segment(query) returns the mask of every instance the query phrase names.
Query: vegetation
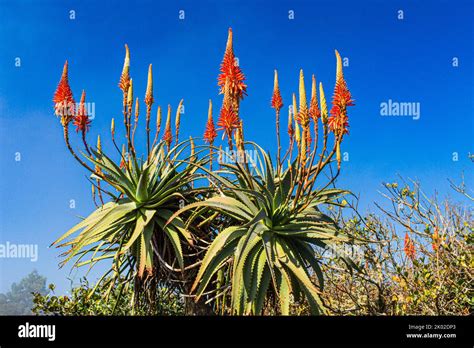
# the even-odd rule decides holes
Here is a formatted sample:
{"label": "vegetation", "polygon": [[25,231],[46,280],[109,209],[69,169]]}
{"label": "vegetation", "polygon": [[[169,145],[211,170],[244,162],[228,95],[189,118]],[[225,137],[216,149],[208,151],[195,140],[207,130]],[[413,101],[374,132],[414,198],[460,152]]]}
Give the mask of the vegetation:
{"label": "vegetation", "polygon": [[[54,294],[55,286],[51,284],[49,286],[50,293],[45,295],[37,292],[34,297],[34,306],[32,310],[34,314],[41,315],[144,315],[150,314],[150,308],[146,305],[133,308],[130,304],[133,297],[133,288],[128,288],[128,291],[121,291],[117,288],[108,293],[108,300],[104,302],[105,288],[97,287],[91,287],[85,278],[78,287],[72,288],[70,296]],[[181,298],[175,293],[165,288],[159,287],[155,293],[154,303],[156,303],[154,315],[179,315],[184,313],[184,304]]]}
{"label": "vegetation", "polygon": [[354,251],[356,261],[362,272],[347,273],[335,260],[325,258],[323,270],[327,280],[327,290],[324,297],[333,314],[342,315],[472,315],[474,306],[473,282],[474,278],[473,238],[474,220],[473,209],[466,205],[447,200],[440,202],[435,198],[430,198],[422,191],[419,183],[402,181],[402,184],[394,183],[386,184],[386,199],[390,208],[384,208],[379,204],[379,214],[372,213],[363,218],[357,211],[357,206],[351,206],[353,213],[350,218],[340,222],[357,236],[370,239],[370,243],[361,244]]}
{"label": "vegetation", "polygon": [[[351,193],[336,186],[341,169],[341,145],[348,132],[348,107],[355,105],[343,75],[341,57],[336,50],[336,79],[331,109],[327,104],[322,83],[318,87],[313,74],[309,104],[307,99],[304,75],[300,70],[298,97],[293,93],[288,118],[288,141],[284,153],[280,131],[280,113],[283,103],[276,70],[271,105],[276,115],[276,159],[254,142],[245,140],[243,122],[238,109],[247,92],[244,74],[235,59],[231,29],[217,83],[224,98],[215,129],[211,100],[202,145],[197,137],[179,142],[182,100],[177,107],[173,130],[169,104],[163,135],[161,135],[162,113],[159,105],[153,135],[150,126],[154,101],[152,68],[150,64],[145,99],[145,152],[140,154],[135,141],[140,115],[139,99],[134,97],[133,81],[130,77],[130,53],[127,45],[124,65],[119,84],[123,98],[123,145],[116,134],[115,119],[111,121],[111,149],[106,151],[99,136],[96,147],[89,146],[87,137],[91,124],[86,111],[84,91],[77,108],[68,81],[67,61],[54,98],[55,114],[60,117],[65,143],[74,158],[89,171],[93,198],[98,208],[55,241],[53,245],[64,248],[62,266],[71,260],[74,267],[92,266],[107,259],[111,266],[94,287],[86,283],[72,291],[72,297],[37,296],[35,312],[46,314],[218,314],[222,315],[355,314],[469,314],[472,303],[472,217],[449,209],[442,218],[439,208],[423,206],[418,191],[405,187],[401,190],[394,184],[387,186],[393,202],[404,205],[403,213],[383,211],[390,221],[383,221],[374,214],[363,218],[348,201]],[[84,146],[82,155],[70,145],[69,124],[75,124]],[[221,131],[226,150],[216,144],[217,132]],[[398,247],[400,230],[406,231],[403,248]],[[437,248],[428,253],[425,245],[428,238]],[[448,273],[456,266],[458,274]]]}

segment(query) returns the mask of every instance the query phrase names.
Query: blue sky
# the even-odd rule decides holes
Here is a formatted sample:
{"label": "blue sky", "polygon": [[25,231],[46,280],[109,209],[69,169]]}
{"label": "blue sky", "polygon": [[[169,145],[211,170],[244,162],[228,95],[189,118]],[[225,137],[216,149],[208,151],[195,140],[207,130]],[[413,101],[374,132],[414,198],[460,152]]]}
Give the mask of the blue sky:
{"label": "blue sky", "polygon": [[[297,91],[299,68],[305,69],[308,90],[312,72],[325,86],[327,97],[331,96],[335,72],[334,48],[350,60],[344,75],[357,104],[350,111],[350,134],[344,141],[342,150],[349,152],[349,162],[344,163],[339,185],[361,195],[363,210],[368,209],[374,200],[382,201],[379,192],[382,182],[393,181],[399,175],[419,180],[428,193],[450,194],[448,178],[458,180],[463,172],[467,183],[473,183],[472,164],[467,158],[469,152],[473,153],[473,5],[471,1],[274,1],[137,1],[133,2],[57,1],[26,1],[0,0],[0,225],[0,243],[39,244],[39,259],[35,264],[28,260],[0,259],[0,292],[34,268],[57,284],[60,291],[68,289],[69,268],[58,270],[59,250],[47,248],[50,243],[93,209],[86,173],[69,154],[63,143],[61,126],[52,113],[52,97],[66,59],[70,62],[70,82],[77,100],[85,88],[88,101],[95,103],[96,115],[89,138],[92,143],[98,133],[107,139],[111,118],[121,119],[121,93],[117,85],[123,62],[124,44],[128,43],[132,56],[131,71],[137,96],[142,99],[145,92],[147,66],[153,64],[156,105],[176,105],[182,97],[186,101],[181,130],[182,135],[202,136],[209,97],[214,101],[216,111],[220,105],[216,80],[229,26],[234,30],[234,49],[247,78],[248,96],[242,103],[241,115],[244,120],[246,139],[258,141],[265,148],[275,152],[274,113],[269,106],[273,81],[273,69],[278,68],[284,104],[289,105],[291,93]],[[420,103],[421,118],[380,116],[380,103],[389,101]],[[399,9],[403,11],[404,20],[397,19]],[[452,64],[454,56],[460,61],[456,68]],[[453,152],[459,153],[459,161],[453,161]],[[69,207],[71,198],[75,200],[75,210]],[[21,153],[21,161],[15,162],[16,152]],[[179,10],[184,10],[184,20],[179,18]],[[289,11],[294,11],[294,20],[289,20]],[[21,58],[21,66],[15,66],[16,58]],[[75,11],[75,19],[70,19],[70,10]],[[104,139],[105,150],[112,145]]]}

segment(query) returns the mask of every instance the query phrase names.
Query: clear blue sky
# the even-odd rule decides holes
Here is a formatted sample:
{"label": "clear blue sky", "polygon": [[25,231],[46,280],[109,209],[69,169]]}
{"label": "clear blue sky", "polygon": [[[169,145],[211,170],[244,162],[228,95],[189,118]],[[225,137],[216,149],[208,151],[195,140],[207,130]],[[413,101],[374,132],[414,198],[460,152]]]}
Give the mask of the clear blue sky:
{"label": "clear blue sky", "polygon": [[[375,200],[383,200],[378,193],[382,182],[391,181],[399,174],[419,180],[428,193],[439,192],[443,195],[450,193],[447,178],[459,179],[464,170],[467,182],[473,183],[472,164],[467,158],[468,152],[473,153],[473,6],[471,1],[274,1],[129,1],[125,2],[0,0],[0,242],[39,244],[39,260],[34,264],[28,260],[0,259],[0,292],[35,268],[63,291],[69,287],[66,277],[70,269],[57,270],[59,250],[47,248],[51,242],[94,208],[90,198],[90,186],[84,177],[86,173],[69,154],[63,143],[61,126],[52,113],[52,97],[66,59],[70,62],[70,82],[77,100],[83,88],[87,91],[87,100],[96,104],[96,113],[89,139],[95,139],[98,133],[107,139],[111,116],[121,120],[121,93],[117,85],[123,62],[124,43],[130,44],[132,59],[131,71],[137,96],[143,99],[148,64],[153,63],[156,104],[176,106],[181,97],[186,101],[181,134],[201,137],[207,114],[207,102],[210,97],[218,110],[222,99],[217,94],[216,80],[229,25],[234,29],[234,48],[247,79],[248,97],[243,101],[241,109],[247,139],[256,140],[266,148],[275,151],[273,110],[269,106],[273,81],[273,69],[278,68],[284,104],[289,105],[291,93],[297,90],[299,68],[305,69],[308,88],[312,72],[324,83],[329,100],[333,88],[335,71],[334,48],[350,61],[344,73],[357,105],[350,110],[350,135],[344,140],[343,151],[349,152],[350,161],[343,165],[339,185],[361,194],[365,210]],[[381,117],[379,104],[387,100],[421,103],[421,118],[415,121],[409,117]],[[397,20],[397,10],[404,10],[404,20]],[[459,152],[459,161],[452,162],[452,152]],[[452,67],[453,56],[459,58],[459,67]],[[185,10],[185,20],[179,20],[179,10]],[[21,152],[21,162],[15,162],[15,152]],[[70,199],[75,199],[76,209],[69,209]],[[21,67],[14,66],[16,57],[21,58]],[[294,11],[294,21],[287,18],[290,10]],[[70,20],[70,10],[75,10],[75,20]],[[105,150],[112,146],[105,140]]]}

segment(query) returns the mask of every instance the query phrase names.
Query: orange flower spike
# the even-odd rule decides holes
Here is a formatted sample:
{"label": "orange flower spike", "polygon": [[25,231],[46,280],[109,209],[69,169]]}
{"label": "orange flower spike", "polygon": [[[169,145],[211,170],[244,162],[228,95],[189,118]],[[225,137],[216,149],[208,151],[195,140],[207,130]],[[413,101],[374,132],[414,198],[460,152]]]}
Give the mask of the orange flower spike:
{"label": "orange flower spike", "polygon": [[62,74],[53,98],[55,113],[57,116],[61,116],[61,122],[65,125],[71,120],[74,113],[74,105],[75,103],[68,79],[68,62],[67,59],[64,65]]}
{"label": "orange flower spike", "polygon": [[327,104],[324,91],[322,82],[320,82],[319,87],[320,94],[321,110],[321,116],[322,122],[323,124],[327,124],[328,120],[328,113]]}
{"label": "orange flower spike", "polygon": [[283,106],[283,103],[279,87],[278,77],[278,73],[276,69],[274,72],[274,86],[273,93],[271,101],[271,105],[278,113]]}
{"label": "orange flower spike", "polygon": [[163,135],[163,139],[169,148],[170,147],[173,140],[173,137],[171,129],[171,107],[172,106],[168,105],[168,110],[166,123],[164,137]]}
{"label": "orange flower spike", "polygon": [[296,96],[293,92],[292,100],[293,98],[293,116],[295,125],[294,126],[295,134],[295,138],[298,148],[300,147],[300,143],[301,139],[300,129],[298,123],[298,116],[296,98]]}
{"label": "orange flower spike", "polygon": [[336,83],[334,91],[333,100],[333,105],[330,112],[329,125],[330,129],[337,135],[342,135],[348,133],[348,120],[346,107],[354,105],[350,92],[344,79],[342,68],[342,60],[340,56],[338,50],[335,51],[337,63],[336,70]]}
{"label": "orange flower spike", "polygon": [[296,120],[295,121],[295,139],[297,143],[298,148],[300,147],[301,137],[300,129],[298,124]]}
{"label": "orange flower spike", "polygon": [[139,100],[138,96],[135,101],[135,123],[139,122],[138,121],[140,109]]}
{"label": "orange flower spike", "polygon": [[111,133],[113,139],[115,135],[115,123],[114,118],[112,118],[111,123]]}
{"label": "orange flower spike", "polygon": [[85,98],[86,94],[84,90],[83,89],[79,105],[76,116],[75,115],[74,120],[73,124],[76,126],[76,132],[80,131],[85,134],[89,131],[91,122],[87,114],[86,108],[85,105]]}
{"label": "orange flower spike", "polygon": [[221,64],[220,70],[221,72],[218,77],[218,86],[221,87],[220,93],[223,94],[225,89],[225,86],[227,78],[230,80],[230,91],[232,96],[242,100],[246,92],[247,87],[244,83],[245,77],[239,66],[236,62],[235,56],[233,50],[233,37],[232,30],[233,29],[229,28],[227,42],[223,60]]}
{"label": "orange flower spike", "polygon": [[159,134],[161,129],[162,113],[161,106],[159,106],[157,110],[156,125],[156,134]]}
{"label": "orange flower spike", "polygon": [[293,120],[292,113],[290,108],[288,108],[288,134],[290,138],[290,142],[292,140],[294,135]]}
{"label": "orange flower spike", "polygon": [[214,122],[212,114],[212,102],[213,101],[209,100],[208,119],[207,118],[206,128],[204,134],[204,141],[212,145],[216,137],[217,137],[217,133],[215,129]]}
{"label": "orange flower spike", "polygon": [[336,61],[336,81],[341,81],[344,79],[342,65],[342,60],[338,51],[336,50],[335,49]]}
{"label": "orange flower spike", "polygon": [[294,128],[294,132],[296,143],[299,150],[300,148],[301,136],[300,129],[298,123],[298,116],[297,107],[296,96],[293,92],[292,98],[292,102],[293,102],[292,106],[293,112]]}
{"label": "orange flower spike", "polygon": [[221,110],[219,119],[217,123],[218,127],[220,127],[216,130],[224,130],[223,139],[225,135],[226,136],[230,139],[232,138],[233,131],[238,127],[238,118],[236,114],[234,113],[232,109],[226,108],[223,107]]}
{"label": "orange flower spike", "polygon": [[153,85],[152,68],[152,64],[149,65],[146,93],[144,101],[147,106],[147,107],[151,107],[154,101],[153,92]]}
{"label": "orange flower spike", "polygon": [[309,130],[310,122],[309,111],[307,102],[303,71],[301,68],[299,79],[299,105],[298,120],[302,127],[302,135],[306,142],[304,150],[309,152],[310,146],[312,140],[310,134],[310,128]]}
{"label": "orange flower spike", "polygon": [[176,111],[175,122],[175,131],[176,143],[177,143],[179,138],[180,122],[181,114],[184,100],[182,98],[179,103],[178,107]]}
{"label": "orange flower spike", "polygon": [[313,120],[316,124],[317,120],[317,119],[321,117],[321,113],[317,97],[317,94],[316,79],[314,75],[312,75],[312,81],[311,98],[310,102],[309,115]]}
{"label": "orange flower spike", "polygon": [[298,121],[298,113],[297,102],[295,93],[293,93],[292,96],[292,105],[293,119],[296,121],[294,122]]}
{"label": "orange flower spike", "polygon": [[132,107],[133,101],[133,79],[130,79],[127,94],[127,103],[130,109]]}
{"label": "orange flower spike", "polygon": [[97,153],[101,154],[102,152],[101,140],[100,135],[98,135],[97,140]]}
{"label": "orange flower spike", "polygon": [[224,130],[223,139],[225,135],[231,140],[233,132],[239,125],[239,119],[237,115],[234,111],[232,106],[230,94],[230,79],[227,79],[225,87],[224,97],[223,104],[217,124],[219,126],[218,130]]}
{"label": "orange flower spike", "polygon": [[126,101],[124,97],[124,101],[126,102],[126,106],[128,110],[127,115],[126,124],[127,128],[128,136],[130,136],[131,118],[133,103],[133,79],[130,79],[126,98]]}
{"label": "orange flower spike", "polygon": [[[102,149],[100,135],[98,135],[97,140],[97,153],[100,154],[102,153]],[[95,170],[98,174],[102,173],[101,169],[96,163]]]}
{"label": "orange flower spike", "polygon": [[125,50],[126,50],[123,68],[119,83],[119,87],[123,92],[125,96],[128,92],[131,80],[130,77],[129,73],[130,65],[130,54],[129,49],[127,44],[125,44]]}
{"label": "orange flower spike", "polygon": [[300,71],[299,82],[299,110],[297,116],[298,121],[302,126],[305,130],[308,127],[309,123],[309,117],[307,103],[305,87],[304,82],[304,76],[302,68]]}
{"label": "orange flower spike", "polygon": [[[307,142],[308,144],[307,136],[308,132],[304,130],[303,130],[302,134],[301,143],[299,146],[300,146],[301,164],[304,167],[306,163],[307,151]],[[297,124],[296,126],[299,128]]]}

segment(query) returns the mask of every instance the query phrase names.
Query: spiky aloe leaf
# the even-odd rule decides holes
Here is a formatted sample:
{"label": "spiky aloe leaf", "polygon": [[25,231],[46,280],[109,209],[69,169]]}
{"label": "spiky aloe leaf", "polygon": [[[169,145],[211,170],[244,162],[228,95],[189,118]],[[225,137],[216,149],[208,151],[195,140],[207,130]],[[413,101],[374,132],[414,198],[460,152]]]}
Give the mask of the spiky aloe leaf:
{"label": "spiky aloe leaf", "polygon": [[223,249],[225,245],[230,243],[233,240],[238,238],[242,236],[246,231],[245,229],[239,226],[232,226],[225,229],[217,235],[213,242],[210,246],[205,255],[202,261],[202,263],[191,289],[191,293],[195,290],[201,280],[201,278],[209,265],[219,252]]}
{"label": "spiky aloe leaf", "polygon": [[141,235],[148,224],[151,223],[152,219],[156,212],[155,210],[142,210],[137,212],[137,217],[138,215],[136,222],[133,232],[130,237],[127,243],[122,250],[122,253],[128,250],[133,244]]}

